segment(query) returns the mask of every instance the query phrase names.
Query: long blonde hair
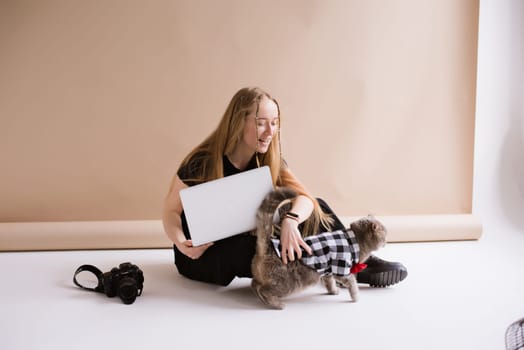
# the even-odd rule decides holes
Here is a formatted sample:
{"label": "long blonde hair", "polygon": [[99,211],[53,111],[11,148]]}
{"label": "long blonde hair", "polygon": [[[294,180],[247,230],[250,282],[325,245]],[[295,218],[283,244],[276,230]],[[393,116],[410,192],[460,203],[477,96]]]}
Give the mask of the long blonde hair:
{"label": "long blonde hair", "polygon": [[316,233],[321,223],[326,227],[330,227],[331,220],[329,216],[323,213],[316,199],[312,197],[303,185],[292,177],[287,171],[281,155],[280,132],[281,120],[279,103],[270,94],[257,87],[247,87],[241,89],[232,97],[216,129],[187,155],[182,162],[181,167],[185,166],[192,160],[198,158],[201,167],[195,169],[195,178],[190,181],[204,182],[224,177],[223,159],[224,155],[229,154],[233,151],[242,137],[245,123],[248,116],[253,112],[257,117],[260,101],[266,98],[274,102],[278,110],[279,129],[274,135],[267,152],[263,154],[256,153],[257,162],[259,166],[269,166],[274,186],[284,186],[291,187],[300,195],[304,195],[310,198],[314,204],[313,213],[305,223],[302,232],[304,236]]}

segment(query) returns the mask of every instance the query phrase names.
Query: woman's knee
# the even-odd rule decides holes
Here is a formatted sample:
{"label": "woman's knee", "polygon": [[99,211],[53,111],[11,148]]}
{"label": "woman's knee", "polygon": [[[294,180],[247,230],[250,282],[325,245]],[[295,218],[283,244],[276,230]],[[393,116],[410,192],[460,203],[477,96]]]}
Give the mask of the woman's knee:
{"label": "woman's knee", "polygon": [[212,252],[206,251],[199,259],[195,260],[189,258],[175,248],[174,250],[175,256],[175,264],[179,273],[185,277],[193,280],[224,286],[229,285],[235,277],[228,269],[224,267],[222,262],[217,254],[212,254],[218,252]]}
{"label": "woman's knee", "polygon": [[332,225],[331,225],[334,230],[344,229],[345,227],[341,221],[331,208],[327,203],[326,201],[321,198],[316,198],[317,201],[321,209],[324,213],[329,215],[333,220]]}
{"label": "woman's knee", "polygon": [[329,214],[335,215],[334,211],[331,208],[326,201],[321,198],[316,198],[317,201],[320,207],[324,213]]}

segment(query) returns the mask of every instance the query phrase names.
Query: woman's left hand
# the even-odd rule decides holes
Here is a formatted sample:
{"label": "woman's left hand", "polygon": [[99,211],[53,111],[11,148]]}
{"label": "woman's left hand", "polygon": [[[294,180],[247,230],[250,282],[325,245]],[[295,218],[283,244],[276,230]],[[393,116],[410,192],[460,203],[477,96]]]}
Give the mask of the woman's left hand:
{"label": "woman's left hand", "polygon": [[298,222],[292,219],[285,218],[281,223],[281,228],[280,237],[282,250],[281,253],[282,260],[285,265],[289,261],[295,261],[295,252],[298,259],[302,258],[302,253],[301,246],[310,256],[312,253],[311,247],[303,240],[300,232],[298,228]]}

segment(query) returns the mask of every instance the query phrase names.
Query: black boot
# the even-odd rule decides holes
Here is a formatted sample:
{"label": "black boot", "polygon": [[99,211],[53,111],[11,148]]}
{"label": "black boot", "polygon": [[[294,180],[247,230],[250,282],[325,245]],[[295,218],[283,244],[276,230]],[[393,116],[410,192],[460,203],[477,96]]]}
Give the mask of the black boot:
{"label": "black boot", "polygon": [[372,255],[364,262],[369,266],[357,274],[356,278],[358,283],[368,284],[373,287],[385,287],[396,284],[405,279],[408,274],[406,267],[402,264],[398,262],[392,262],[386,261],[375,256]]}

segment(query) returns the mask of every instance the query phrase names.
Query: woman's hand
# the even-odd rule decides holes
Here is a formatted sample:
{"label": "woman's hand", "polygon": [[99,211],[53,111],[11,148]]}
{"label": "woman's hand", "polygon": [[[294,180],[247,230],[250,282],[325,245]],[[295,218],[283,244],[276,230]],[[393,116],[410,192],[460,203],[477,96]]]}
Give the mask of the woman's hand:
{"label": "woman's hand", "polygon": [[280,237],[282,250],[281,253],[282,260],[285,265],[289,261],[295,261],[295,252],[299,260],[302,256],[302,252],[301,247],[310,255],[312,254],[312,250],[310,246],[306,243],[304,241],[298,228],[298,222],[292,219],[286,218],[281,222],[281,228]]}
{"label": "woman's hand", "polygon": [[183,254],[194,260],[199,259],[202,255],[209,247],[213,245],[213,242],[209,243],[198,246],[193,246],[192,241],[190,240],[186,240],[182,242],[177,246],[177,247]]}

